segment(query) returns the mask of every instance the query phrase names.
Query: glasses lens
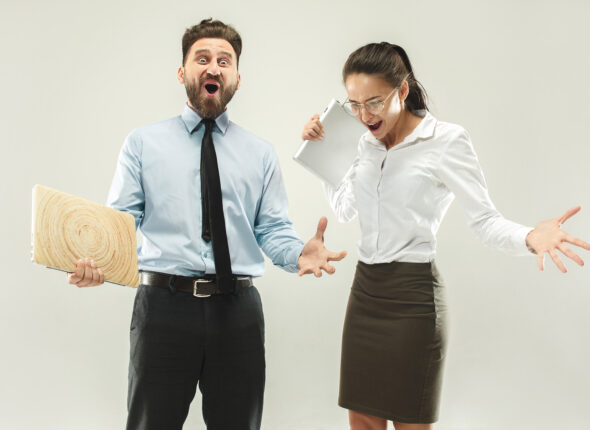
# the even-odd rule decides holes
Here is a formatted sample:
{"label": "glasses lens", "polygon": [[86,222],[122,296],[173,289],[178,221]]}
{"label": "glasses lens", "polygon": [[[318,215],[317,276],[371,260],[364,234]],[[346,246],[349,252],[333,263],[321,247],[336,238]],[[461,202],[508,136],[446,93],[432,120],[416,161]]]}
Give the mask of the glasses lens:
{"label": "glasses lens", "polygon": [[344,107],[345,111],[351,115],[355,116],[358,114],[359,108],[358,110],[358,105],[349,103],[348,101],[343,104],[343,109]]}
{"label": "glasses lens", "polygon": [[382,101],[373,101],[365,104],[365,107],[367,111],[371,114],[378,114],[382,112],[384,107],[384,102]]}

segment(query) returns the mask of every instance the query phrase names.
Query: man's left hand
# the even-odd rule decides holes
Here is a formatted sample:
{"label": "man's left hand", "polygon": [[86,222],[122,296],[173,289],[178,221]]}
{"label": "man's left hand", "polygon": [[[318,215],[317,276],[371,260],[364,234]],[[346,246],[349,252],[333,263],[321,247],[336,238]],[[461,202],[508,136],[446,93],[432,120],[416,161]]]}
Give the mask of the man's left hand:
{"label": "man's left hand", "polygon": [[332,261],[338,261],[342,259],[347,255],[346,251],[336,252],[329,252],[324,246],[324,235],[327,225],[327,217],[322,217],[319,222],[316,233],[305,245],[298,260],[299,276],[310,273],[312,273],[317,277],[322,277],[322,270],[329,274],[335,273],[335,268],[327,262]]}

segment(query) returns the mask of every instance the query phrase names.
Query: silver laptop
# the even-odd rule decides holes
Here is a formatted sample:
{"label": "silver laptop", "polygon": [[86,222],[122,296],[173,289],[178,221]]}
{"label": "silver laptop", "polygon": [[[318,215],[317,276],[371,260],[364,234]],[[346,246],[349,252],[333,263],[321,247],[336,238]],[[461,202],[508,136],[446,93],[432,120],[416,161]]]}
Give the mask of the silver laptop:
{"label": "silver laptop", "polygon": [[320,121],[324,127],[324,139],[313,141],[307,140],[303,142],[293,158],[309,171],[334,187],[338,186],[352,165],[357,154],[359,139],[368,129],[357,119],[348,114],[337,100],[333,99],[320,117]]}

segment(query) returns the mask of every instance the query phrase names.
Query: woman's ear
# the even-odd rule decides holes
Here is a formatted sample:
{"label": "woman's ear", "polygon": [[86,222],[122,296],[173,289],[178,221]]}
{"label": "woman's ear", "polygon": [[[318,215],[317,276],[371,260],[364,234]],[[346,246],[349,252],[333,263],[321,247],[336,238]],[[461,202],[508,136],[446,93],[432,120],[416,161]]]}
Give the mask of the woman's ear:
{"label": "woman's ear", "polygon": [[400,101],[405,101],[409,94],[409,84],[407,80],[404,80],[400,86],[399,93]]}

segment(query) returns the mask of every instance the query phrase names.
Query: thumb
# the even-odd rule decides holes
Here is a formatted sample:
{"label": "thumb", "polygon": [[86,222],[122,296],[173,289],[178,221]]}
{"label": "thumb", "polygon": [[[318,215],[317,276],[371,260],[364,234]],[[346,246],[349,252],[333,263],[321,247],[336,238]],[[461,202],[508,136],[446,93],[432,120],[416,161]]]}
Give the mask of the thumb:
{"label": "thumb", "polygon": [[321,217],[318,223],[317,232],[316,230],[315,238],[322,241],[323,243],[323,238],[327,225],[327,218],[325,217]]}
{"label": "thumb", "polygon": [[558,219],[559,223],[562,224],[566,221],[571,217],[576,214],[581,210],[581,206],[577,206],[569,209]]}

